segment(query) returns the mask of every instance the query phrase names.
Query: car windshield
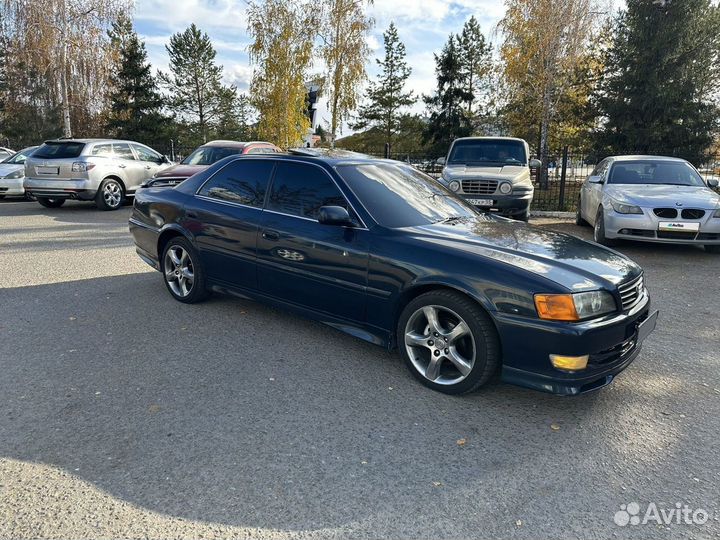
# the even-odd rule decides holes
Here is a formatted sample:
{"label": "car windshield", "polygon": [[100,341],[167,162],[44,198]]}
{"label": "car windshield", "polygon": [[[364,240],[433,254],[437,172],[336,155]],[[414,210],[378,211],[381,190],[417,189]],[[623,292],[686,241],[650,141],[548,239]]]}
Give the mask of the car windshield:
{"label": "car windshield", "polygon": [[29,155],[33,153],[34,147],[30,147],[22,150],[16,153],[3,161],[1,163],[16,164],[24,164],[24,163]]}
{"label": "car windshield", "polygon": [[34,158],[49,159],[61,159],[78,157],[85,146],[85,143],[79,142],[68,142],[52,141],[45,143],[36,150],[33,155]]}
{"label": "car windshield", "polygon": [[478,213],[475,208],[450,192],[430,177],[406,165],[383,163],[338,165],[337,170],[374,218],[380,225],[393,228],[421,225],[451,220],[476,217]]}
{"label": "car windshield", "polygon": [[681,161],[637,160],[635,161],[624,161],[615,163],[611,169],[608,180],[608,184],[645,184],[668,185],[699,186],[705,186],[703,179],[688,162]]}
{"label": "car windshield", "polygon": [[236,155],[242,153],[242,147],[209,147],[201,147],[197,149],[183,160],[181,163],[187,165],[210,165],[220,160],[232,155]]}
{"label": "car windshield", "polygon": [[447,164],[454,165],[464,164],[469,165],[527,165],[527,159],[524,142],[509,140],[498,140],[471,139],[467,140],[459,140],[454,143]]}

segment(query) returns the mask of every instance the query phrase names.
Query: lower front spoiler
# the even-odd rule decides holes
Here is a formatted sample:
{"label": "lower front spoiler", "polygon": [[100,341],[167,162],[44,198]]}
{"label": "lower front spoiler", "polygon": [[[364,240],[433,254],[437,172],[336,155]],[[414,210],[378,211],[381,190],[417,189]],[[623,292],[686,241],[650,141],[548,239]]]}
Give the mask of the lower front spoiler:
{"label": "lower front spoiler", "polygon": [[622,362],[605,371],[586,375],[578,374],[577,377],[561,379],[506,366],[502,367],[501,380],[507,383],[532,389],[555,394],[569,396],[582,394],[597,390],[610,384],[618,374],[627,368],[635,359],[642,348],[639,344]]}

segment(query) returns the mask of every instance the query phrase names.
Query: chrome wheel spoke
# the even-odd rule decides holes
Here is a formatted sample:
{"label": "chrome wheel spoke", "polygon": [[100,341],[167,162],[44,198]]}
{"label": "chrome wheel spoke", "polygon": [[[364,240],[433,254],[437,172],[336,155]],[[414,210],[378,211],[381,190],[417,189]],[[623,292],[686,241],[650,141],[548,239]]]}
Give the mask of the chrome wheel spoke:
{"label": "chrome wheel spoke", "polygon": [[456,349],[453,346],[445,356],[458,370],[463,376],[467,376],[470,372],[472,368],[472,365],[458,353]]}
{"label": "chrome wheel spoke", "polygon": [[416,346],[427,347],[428,345],[428,341],[432,337],[415,332],[408,332],[405,336],[405,341],[406,345],[411,346]]}
{"label": "chrome wheel spoke", "polygon": [[448,344],[452,344],[459,339],[469,334],[470,330],[466,323],[463,321],[461,321],[448,333],[443,336],[447,338]]}
{"label": "chrome wheel spoke", "polygon": [[438,356],[431,356],[430,361],[427,366],[425,370],[425,377],[431,381],[435,381],[440,374],[440,369],[442,362],[442,357]]}
{"label": "chrome wheel spoke", "polygon": [[[172,262],[175,266],[179,266],[181,263],[181,259],[177,254],[174,247],[168,251],[168,253],[172,261]],[[183,252],[184,254],[184,249]]]}
{"label": "chrome wheel spoke", "polygon": [[427,320],[431,334],[433,332],[441,333],[440,328],[437,309],[433,306],[426,306],[423,308],[423,312]]}
{"label": "chrome wheel spoke", "polygon": [[194,275],[191,270],[187,267],[183,267],[181,270],[181,273],[184,278],[191,281],[194,279]]}

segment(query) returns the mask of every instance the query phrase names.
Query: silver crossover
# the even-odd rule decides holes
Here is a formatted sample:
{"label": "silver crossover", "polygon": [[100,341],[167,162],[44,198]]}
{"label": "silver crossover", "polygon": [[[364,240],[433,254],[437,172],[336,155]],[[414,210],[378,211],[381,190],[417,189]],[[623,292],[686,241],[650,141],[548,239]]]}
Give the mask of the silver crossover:
{"label": "silver crossover", "polygon": [[161,170],[169,166],[170,162],[166,157],[144,145],[130,141],[99,139],[61,139],[44,142],[25,162],[25,175],[24,188],[45,207],[59,207],[68,199],[94,201],[101,210],[114,210],[121,206],[126,196],[132,195],[141,184]]}
{"label": "silver crossover", "polygon": [[529,159],[529,145],[522,139],[503,137],[467,137],[454,140],[449,150],[440,182],[475,206],[484,210],[492,210],[517,219],[527,221],[534,190],[530,175],[530,167],[540,167],[540,161]]}
{"label": "silver crossover", "polygon": [[0,200],[6,196],[21,196],[26,195],[23,185],[24,183],[24,164],[27,158],[37,147],[33,146],[24,149],[20,151],[0,162]]}
{"label": "silver crossover", "polygon": [[594,240],[605,245],[612,245],[617,238],[653,242],[693,244],[704,245],[707,251],[720,252],[720,195],[710,188],[719,186],[716,179],[705,181],[691,164],[682,159],[653,156],[613,156],[601,161],[582,185],[578,203],[577,224],[589,223],[594,226]]}

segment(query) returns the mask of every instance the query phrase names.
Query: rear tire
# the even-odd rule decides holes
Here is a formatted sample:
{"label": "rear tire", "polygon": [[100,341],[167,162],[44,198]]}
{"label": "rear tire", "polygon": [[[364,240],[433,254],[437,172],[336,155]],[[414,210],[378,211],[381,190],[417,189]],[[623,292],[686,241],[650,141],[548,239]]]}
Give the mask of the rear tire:
{"label": "rear tire", "polygon": [[501,359],[499,338],[495,327],[487,313],[473,300],[457,292],[445,290],[436,290],[422,294],[410,302],[404,309],[398,321],[396,335],[400,354],[411,373],[424,385],[434,390],[448,394],[461,394],[474,391],[487,383],[498,368]]}
{"label": "rear tire", "polygon": [[617,243],[615,239],[608,239],[605,235],[604,213],[602,207],[600,207],[597,214],[595,223],[594,228],[594,241],[602,245],[609,247],[615,246]]}
{"label": "rear tire", "polygon": [[65,203],[66,199],[58,199],[52,198],[38,197],[37,200],[38,203],[47,208],[59,208]]}
{"label": "rear tire", "polygon": [[164,247],[160,260],[160,266],[166,286],[171,295],[178,301],[189,304],[201,302],[209,296],[206,286],[204,272],[200,263],[198,253],[189,241],[185,237],[177,236],[170,239]]}
{"label": "rear tire", "polygon": [[125,198],[124,188],[120,182],[112,178],[106,178],[101,184],[96,194],[95,201],[98,208],[105,211],[110,211],[115,210],[121,207]]}
{"label": "rear tire", "polygon": [[720,253],[720,245],[705,245],[704,247],[706,252],[716,254]]}

